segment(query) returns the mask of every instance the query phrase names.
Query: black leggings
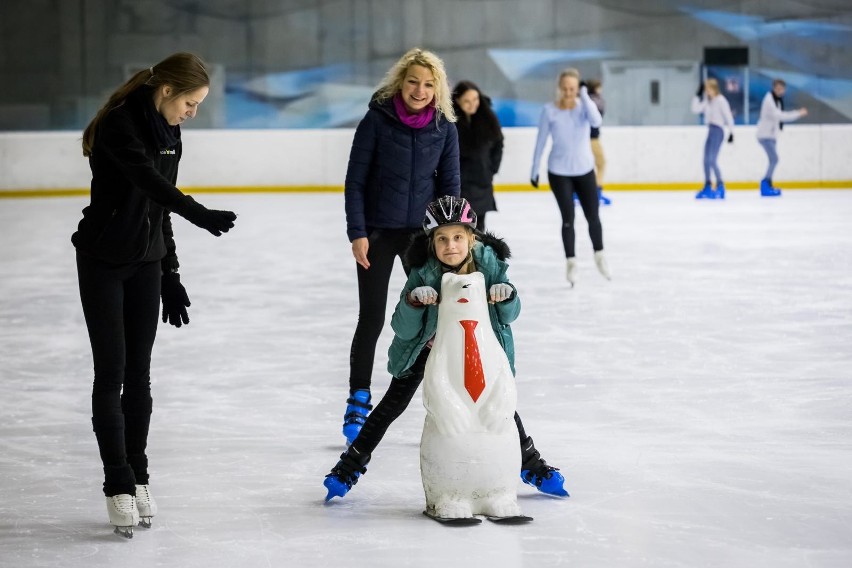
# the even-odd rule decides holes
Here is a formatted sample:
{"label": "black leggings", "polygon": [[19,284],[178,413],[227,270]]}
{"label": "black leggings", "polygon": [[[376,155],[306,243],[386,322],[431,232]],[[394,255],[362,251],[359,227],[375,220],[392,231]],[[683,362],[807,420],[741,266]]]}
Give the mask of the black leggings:
{"label": "black leggings", "polygon": [[[384,396],[367,418],[360,432],[351,445],[360,453],[371,455],[380,442],[390,426],[406,409],[422,381],[424,376],[425,366],[430,351],[427,347],[420,354],[410,369],[402,377],[394,378]],[[522,446],[527,436],[519,415],[515,412],[514,417],[519,433],[519,439]]]}
{"label": "black leggings", "polygon": [[[396,256],[402,260],[411,238],[416,229],[375,229],[369,235],[369,247],[367,256],[371,267],[365,270],[361,265],[356,265],[359,291],[359,316],[350,351],[350,392],[361,389],[369,390],[371,385],[371,377],[377,343],[384,324],[390,278]],[[403,263],[403,268],[408,275],[409,267]]]}
{"label": "black leggings", "polygon": [[594,170],[580,176],[563,176],[548,172],[548,176],[551,188],[559,207],[563,222],[562,229],[562,239],[566,258],[575,257],[575,234],[574,225],[575,213],[572,193],[576,193],[588,224],[588,228],[594,251],[603,250],[602,226],[599,215],[599,198]]}
{"label": "black leggings", "polygon": [[161,265],[159,261],[114,265],[77,253],[77,263],[80,294],[92,349],[94,365],[94,379],[92,395],[92,421],[105,474],[104,493],[108,496],[126,493],[135,495],[135,484],[148,484],[146,447],[152,406],[150,387],[150,360],[158,323],[161,279]]}

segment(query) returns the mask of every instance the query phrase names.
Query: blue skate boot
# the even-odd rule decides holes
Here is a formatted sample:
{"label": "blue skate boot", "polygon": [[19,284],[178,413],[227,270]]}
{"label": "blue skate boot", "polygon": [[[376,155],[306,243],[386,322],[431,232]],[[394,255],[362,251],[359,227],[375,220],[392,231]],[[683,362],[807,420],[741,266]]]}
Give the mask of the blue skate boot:
{"label": "blue skate boot", "polygon": [[762,197],[776,197],[781,195],[781,190],[773,187],[770,179],[765,178],[760,181],[760,192]]}
{"label": "blue skate boot", "polygon": [[602,193],[602,187],[598,185],[598,193],[600,204],[606,206],[611,205],[612,202],[611,199],[606,196]]}
{"label": "blue skate boot", "polygon": [[558,469],[548,465],[540,456],[534,445],[532,438],[528,436],[521,445],[522,453],[522,463],[520,475],[523,482],[534,487],[539,491],[549,495],[561,497],[569,497],[568,493],[563,486],[565,481],[563,476],[559,473]]}
{"label": "blue skate boot", "polygon": [[366,420],[368,413],[374,407],[370,404],[371,398],[370,390],[360,389],[355,391],[347,401],[348,404],[346,408],[342,430],[343,434],[346,438],[347,442],[347,446],[352,444],[359,433]]}
{"label": "blue skate boot", "polygon": [[328,491],[325,501],[329,501],[334,497],[342,497],[346,495],[362,474],[366,473],[366,466],[370,460],[370,455],[362,454],[354,448],[351,447],[340,456],[340,460],[326,476],[323,484]]}
{"label": "blue skate boot", "polygon": [[722,181],[718,181],[716,185],[715,198],[724,200],[725,198],[725,189],[726,189],[724,184]]}
{"label": "blue skate boot", "polygon": [[716,195],[712,188],[711,184],[708,181],[696,195],[695,198],[698,199],[716,199]]}

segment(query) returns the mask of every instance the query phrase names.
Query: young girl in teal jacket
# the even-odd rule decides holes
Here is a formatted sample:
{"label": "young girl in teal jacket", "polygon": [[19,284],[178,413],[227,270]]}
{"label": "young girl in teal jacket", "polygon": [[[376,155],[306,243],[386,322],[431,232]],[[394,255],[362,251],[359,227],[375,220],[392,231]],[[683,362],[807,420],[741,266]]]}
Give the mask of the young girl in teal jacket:
{"label": "young girl in teal jacket", "polygon": [[[492,328],[506,353],[514,374],[514,346],[510,325],[520,314],[520,300],[507,275],[509,249],[505,242],[495,236],[475,231],[477,216],[466,199],[446,195],[428,206],[423,224],[424,232],[416,236],[406,252],[406,260],[411,270],[390,323],[395,334],[389,350],[388,370],[394,377],[385,395],[367,419],[361,431],[325,479],[324,485],[328,490],[327,501],[336,496],[343,497],[365,471],[371,455],[392,422],[406,409],[423,378],[426,362],[437,327],[438,304],[442,275],[448,271],[463,274],[479,271],[484,275],[489,297],[489,313]],[[540,457],[531,437],[526,435],[519,416],[515,413],[522,453],[521,474],[523,481],[550,495],[569,496],[563,486],[565,477]]]}

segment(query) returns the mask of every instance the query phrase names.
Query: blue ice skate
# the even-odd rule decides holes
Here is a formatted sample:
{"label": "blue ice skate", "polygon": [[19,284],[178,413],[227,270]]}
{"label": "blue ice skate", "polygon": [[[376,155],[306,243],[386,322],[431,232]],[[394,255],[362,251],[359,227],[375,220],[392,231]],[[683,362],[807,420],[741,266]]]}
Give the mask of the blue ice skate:
{"label": "blue ice skate", "polygon": [[712,186],[708,181],[702,189],[696,194],[695,199],[716,199],[716,193],[713,191]]}
{"label": "blue ice skate", "polygon": [[611,199],[606,196],[602,193],[602,187],[598,186],[598,193],[600,204],[606,206],[611,205],[612,202]]}
{"label": "blue ice skate", "polygon": [[725,198],[725,189],[726,189],[724,184],[722,181],[718,181],[716,185],[715,198],[718,199],[724,200]]}
{"label": "blue ice skate", "polygon": [[765,178],[760,181],[760,192],[762,197],[776,197],[781,195],[781,190],[773,187],[770,179]]}
{"label": "blue ice skate", "polygon": [[362,474],[366,473],[366,466],[370,459],[370,455],[365,455],[350,447],[349,449],[340,456],[340,460],[326,476],[323,484],[328,491],[325,501],[328,501],[335,497],[344,497],[352,487],[355,485]]}
{"label": "blue ice skate", "polygon": [[342,431],[347,441],[347,446],[352,444],[352,443],[358,435],[365,422],[369,412],[374,407],[370,404],[371,398],[370,390],[360,389],[355,391],[351,397],[347,399],[347,403]]}
{"label": "blue ice skate", "polygon": [[540,456],[531,437],[527,437],[521,444],[522,455],[521,478],[525,483],[534,487],[543,493],[554,496],[563,497],[569,497],[568,493],[563,487],[565,479],[558,469],[547,464]]}
{"label": "blue ice skate", "polygon": [[522,480],[527,484],[534,487],[541,492],[550,495],[560,497],[569,497],[569,493],[564,488],[564,478],[557,468],[550,466],[546,466],[547,471],[541,474],[537,474],[530,470],[522,470],[520,475]]}

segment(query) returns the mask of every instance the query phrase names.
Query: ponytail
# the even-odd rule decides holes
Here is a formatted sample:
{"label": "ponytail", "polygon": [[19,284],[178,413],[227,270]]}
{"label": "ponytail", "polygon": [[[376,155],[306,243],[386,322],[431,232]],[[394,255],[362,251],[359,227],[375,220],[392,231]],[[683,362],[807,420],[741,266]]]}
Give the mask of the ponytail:
{"label": "ponytail", "polygon": [[111,111],[122,106],[129,95],[144,85],[155,89],[167,84],[172,87],[172,93],[169,98],[176,97],[210,84],[209,77],[204,63],[198,56],[188,53],[176,53],[153,66],[136,73],[109,97],[108,101],[101,108],[83,132],[82,147],[84,157],[91,156],[94,145],[97,128],[104,117]]}

